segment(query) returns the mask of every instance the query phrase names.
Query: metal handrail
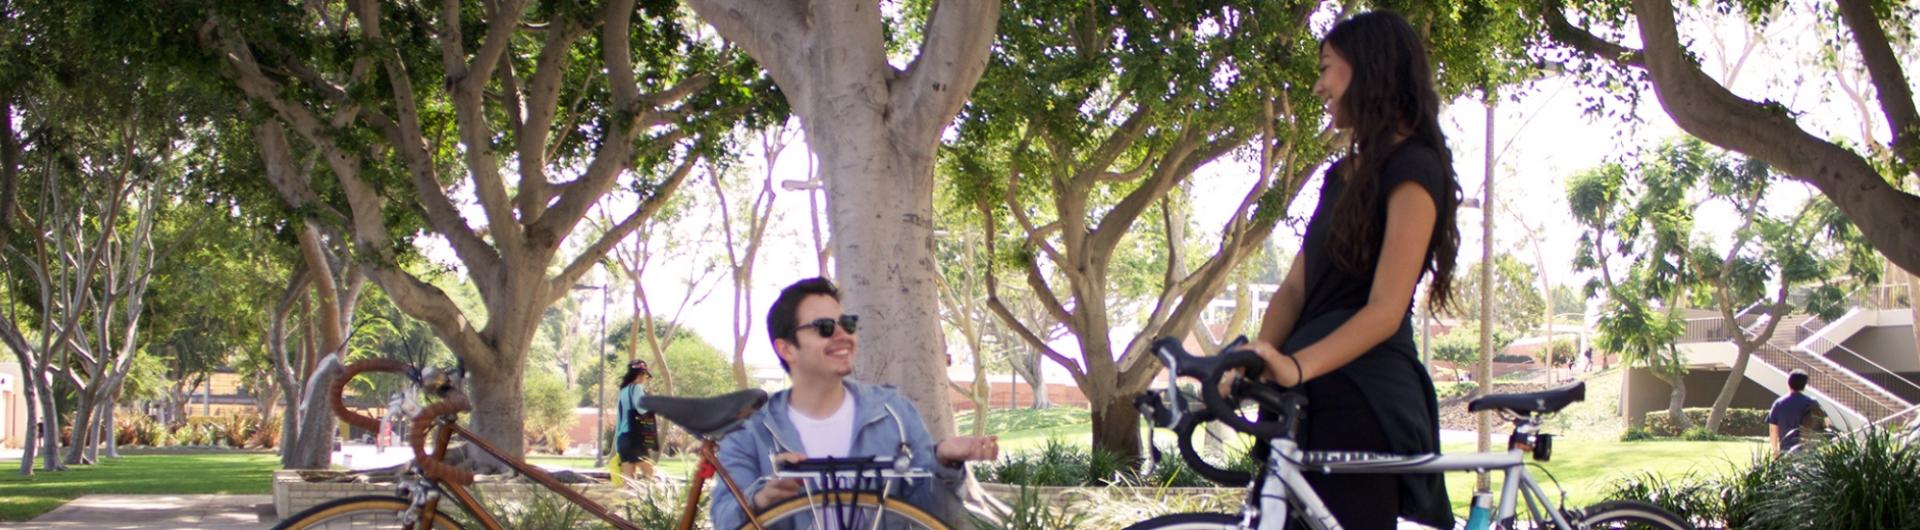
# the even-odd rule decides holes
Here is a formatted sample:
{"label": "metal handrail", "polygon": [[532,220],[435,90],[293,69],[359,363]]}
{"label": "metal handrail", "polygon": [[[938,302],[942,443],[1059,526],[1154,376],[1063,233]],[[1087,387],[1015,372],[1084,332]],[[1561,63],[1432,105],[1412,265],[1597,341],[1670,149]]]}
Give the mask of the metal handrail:
{"label": "metal handrail", "polygon": [[[1920,391],[1920,384],[1906,378],[1876,362],[1841,344],[1835,343],[1830,339],[1822,337],[1818,339],[1832,345],[1833,349],[1844,352],[1870,365],[1874,368],[1915,389]],[[1893,397],[1903,402],[1907,401],[1894,394]],[[1802,349],[1811,355],[1813,351]],[[1875,387],[1880,385],[1869,380]],[[1858,375],[1854,370],[1847,370]]]}
{"label": "metal handrail", "polygon": [[[1920,411],[1920,405],[1913,405],[1901,411],[1889,415],[1885,417],[1870,423],[1871,427],[1883,427],[1902,416],[1912,414],[1916,414],[1916,411]],[[1920,422],[1909,422],[1910,425],[1917,429],[1920,429]]]}
{"label": "metal handrail", "polygon": [[[1811,392],[1823,385],[1837,385],[1839,389],[1847,391],[1845,395],[1819,392],[1831,401],[1847,407],[1863,418],[1886,417],[1875,412],[1891,412],[1892,408],[1878,402],[1870,395],[1839,380],[1829,380],[1823,383],[1817,381],[1807,389]],[[1811,375],[1831,371],[1845,371],[1843,368],[1823,359],[1821,363],[1825,368],[1817,367],[1804,356],[1769,345],[1763,345],[1756,353],[1770,351],[1780,356],[1785,361],[1800,366],[1775,366],[1770,362],[1763,363],[1787,374],[1796,368],[1806,369]],[[1764,355],[1757,355],[1756,360],[1764,361]]]}

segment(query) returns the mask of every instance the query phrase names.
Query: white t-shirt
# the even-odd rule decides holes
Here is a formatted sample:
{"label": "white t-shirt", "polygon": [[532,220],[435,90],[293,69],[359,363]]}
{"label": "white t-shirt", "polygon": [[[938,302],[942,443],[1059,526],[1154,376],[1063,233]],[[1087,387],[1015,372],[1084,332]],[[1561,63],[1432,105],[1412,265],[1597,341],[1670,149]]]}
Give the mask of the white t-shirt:
{"label": "white t-shirt", "polygon": [[843,400],[837,409],[827,417],[818,419],[809,417],[792,407],[788,407],[788,415],[800,437],[807,458],[844,457],[849,456],[854,429],[855,407],[851,392],[843,393]]}

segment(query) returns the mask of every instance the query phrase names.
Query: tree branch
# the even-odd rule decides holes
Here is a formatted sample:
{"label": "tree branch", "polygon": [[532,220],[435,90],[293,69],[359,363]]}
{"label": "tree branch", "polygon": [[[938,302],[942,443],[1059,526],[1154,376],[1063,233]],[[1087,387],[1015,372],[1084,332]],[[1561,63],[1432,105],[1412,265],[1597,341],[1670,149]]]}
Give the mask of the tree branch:
{"label": "tree branch", "polygon": [[1634,5],[1645,48],[1647,69],[1662,104],[1681,129],[1719,147],[1751,155],[1795,178],[1814,185],[1848,216],[1879,250],[1906,269],[1920,268],[1920,240],[1910,236],[1920,232],[1920,197],[1894,188],[1860,155],[1807,133],[1782,109],[1739,98],[1700,71],[1679,45],[1672,4],[1650,0],[1637,0]]}
{"label": "tree branch", "polygon": [[769,2],[757,0],[690,0],[686,3],[691,6],[701,20],[715,28],[722,37],[739,46],[763,66],[797,108],[807,105],[805,77],[809,71],[803,55],[813,37],[813,24],[803,11],[810,2]]}
{"label": "tree branch", "polygon": [[[485,106],[484,91],[519,19],[520,4],[512,0],[488,3],[498,9],[492,15],[482,48],[470,63],[465,59],[458,32],[460,1],[444,0],[439,30],[451,38],[441,40],[443,59],[464,160],[478,199],[486,216],[489,233],[497,244],[498,252],[510,257],[521,251],[523,228],[514,217],[492,145],[494,135]],[[425,195],[429,186],[437,193],[444,194],[431,170],[431,158],[426,151],[408,70],[396,52],[387,59],[386,65],[395,107],[399,114],[399,138],[395,138],[396,145],[414,177],[415,186]],[[461,230],[469,229],[456,213]],[[432,212],[431,198],[423,196]],[[442,220],[435,219],[436,228],[442,228]],[[544,200],[540,196],[524,200]]]}
{"label": "tree branch", "polygon": [[1000,8],[999,0],[936,0],[929,15],[919,54],[906,69],[904,75],[895,79],[889,106],[889,127],[905,138],[935,138],[956,115],[985,70],[988,52],[994,39]]}
{"label": "tree branch", "polygon": [[655,187],[654,193],[645,199],[630,216],[612,227],[562,270],[560,274],[550,282],[550,293],[563,293],[589,271],[609,249],[653,216],[664,206],[700,159],[700,157],[689,155],[661,184]]}
{"label": "tree branch", "polygon": [[1881,25],[1870,2],[1859,0],[1842,0],[1838,2],[1841,18],[1852,33],[1873,83],[1893,136],[1891,143],[1893,150],[1920,175],[1920,112],[1916,112],[1913,92],[1900,63],[1890,46],[1888,37]]}
{"label": "tree branch", "polygon": [[521,192],[518,206],[523,222],[536,222],[544,213],[549,195],[546,169],[549,138],[559,101],[560,89],[568,65],[569,45],[579,34],[570,22],[563,18],[547,29],[546,37],[526,98],[526,114],[517,135],[518,159]]}
{"label": "tree branch", "polygon": [[1547,24],[1549,34],[1552,39],[1582,52],[1608,60],[1620,65],[1645,68],[1643,52],[1608,41],[1572,24],[1565,16],[1562,0],[1540,0],[1541,15]]}

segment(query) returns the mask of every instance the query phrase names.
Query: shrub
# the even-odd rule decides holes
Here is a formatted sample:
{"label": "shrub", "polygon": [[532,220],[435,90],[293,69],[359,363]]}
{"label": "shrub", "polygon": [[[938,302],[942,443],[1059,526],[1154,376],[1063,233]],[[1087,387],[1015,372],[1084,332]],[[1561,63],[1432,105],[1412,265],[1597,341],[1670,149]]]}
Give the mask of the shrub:
{"label": "shrub", "polygon": [[[1199,487],[1216,487],[1223,486],[1210,481],[1193,470],[1180,455],[1176,447],[1161,447],[1163,459],[1152,467],[1150,475],[1142,478],[1145,486],[1190,488]],[[1252,473],[1257,469],[1258,463],[1247,450],[1236,448],[1225,451],[1227,457],[1224,462],[1217,459],[1208,458],[1209,463],[1226,470]]]}
{"label": "shrub", "polygon": [[246,447],[248,442],[253,436],[258,427],[259,422],[256,415],[240,414],[221,416],[218,432],[219,440],[225,442],[227,446],[238,449]]}
{"label": "shrub", "polygon": [[1624,442],[1628,442],[1652,440],[1656,438],[1650,431],[1643,427],[1629,427],[1620,435],[1620,440]]}
{"label": "shrub", "polygon": [[1009,508],[1004,510],[996,506],[990,507],[999,520],[995,521],[972,514],[973,526],[976,530],[1078,530],[1088,517],[1069,503],[1055,506],[1040,498],[1036,491],[1022,485],[1018,496]]}
{"label": "shrub", "polygon": [[1075,486],[1108,485],[1122,478],[1122,458],[1111,453],[1067,443],[1058,439],[1049,439],[1040,451],[1028,451],[1007,456],[1000,461],[987,465],[980,474],[987,482],[1041,486]]}
{"label": "shrub", "polygon": [[1878,430],[1842,437],[1784,456],[1772,466],[1756,472],[1776,480],[1751,479],[1765,486],[1743,489],[1744,496],[1735,503],[1744,510],[1740,515],[1745,528],[1920,528],[1920,446],[1887,431]]}
{"label": "shrub", "polygon": [[1459,382],[1435,382],[1435,388],[1438,399],[1443,400],[1469,395],[1477,390],[1478,384],[1472,381],[1461,381]]}
{"label": "shrub", "polygon": [[247,446],[265,449],[272,449],[278,446],[282,432],[282,426],[280,417],[270,417],[259,423],[254,432],[247,442]]}
{"label": "shrub", "polygon": [[1720,441],[1730,438],[1707,430],[1704,426],[1696,426],[1686,430],[1681,434],[1680,439],[1688,441]]}
{"label": "shrub", "polygon": [[1814,528],[1920,528],[1920,446],[1886,431],[1877,430],[1836,438],[1778,458],[1761,456],[1751,465],[1716,477],[1682,476],[1677,479],[1646,475],[1630,477],[1616,483],[1608,498],[1651,502],[1703,526],[1720,521],[1727,528],[1764,530]]}
{"label": "shrub", "polygon": [[525,416],[525,438],[529,448],[541,448],[555,452],[563,452],[567,443],[567,432],[576,420],[566,386],[558,377],[536,370],[531,370],[525,380],[525,399],[523,403]]}
{"label": "shrub", "polygon": [[140,436],[140,444],[156,447],[164,447],[172,443],[170,431],[162,424],[158,422],[148,422],[144,427],[143,433]]}
{"label": "shrub", "polygon": [[[1767,425],[1765,421],[1768,411],[1757,409],[1729,408],[1720,433],[1729,436],[1767,436]],[[1645,428],[1655,436],[1672,437],[1684,434],[1675,429],[1668,414],[1665,410],[1646,412],[1645,419]],[[1688,408],[1682,410],[1692,423],[1703,427],[1711,412],[1711,408]]]}
{"label": "shrub", "polygon": [[1630,499],[1652,503],[1675,515],[1692,522],[1697,526],[1722,519],[1723,512],[1719,486],[1715,480],[1690,473],[1677,477],[1662,477],[1649,472],[1626,477],[1615,482],[1608,496],[1612,499]]}

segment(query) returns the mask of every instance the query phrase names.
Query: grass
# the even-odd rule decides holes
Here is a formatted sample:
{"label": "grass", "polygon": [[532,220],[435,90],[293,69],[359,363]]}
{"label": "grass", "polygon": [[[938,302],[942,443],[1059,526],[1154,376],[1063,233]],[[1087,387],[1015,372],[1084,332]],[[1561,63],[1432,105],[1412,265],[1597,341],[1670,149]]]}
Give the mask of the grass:
{"label": "grass", "polygon": [[93,466],[73,466],[70,471],[58,472],[37,471],[31,478],[17,475],[18,460],[0,460],[0,521],[25,521],[51,510],[70,500],[88,494],[266,494],[271,492],[271,474],[279,466],[278,457],[271,454],[215,454],[130,455]]}
{"label": "grass", "polygon": [[[1677,479],[1688,474],[1716,474],[1749,465],[1756,453],[1765,449],[1764,443],[1748,440],[1704,442],[1670,441],[1623,442],[1609,440],[1555,437],[1552,460],[1529,469],[1530,473],[1557,502],[1560,489],[1566,490],[1568,504],[1578,507],[1600,501],[1618,479],[1647,474]],[[1448,473],[1446,479],[1450,499],[1456,512],[1464,515],[1474,486],[1475,475],[1471,473]],[[1474,452],[1473,442],[1444,445],[1444,453],[1455,454]],[[1497,472],[1489,476],[1496,492],[1503,477]],[[1560,483],[1557,489],[1553,482],[1540,468],[1546,469]],[[1504,435],[1495,439],[1496,446],[1504,445]]]}
{"label": "grass", "polygon": [[[599,470],[604,471],[611,468],[611,464],[597,468],[593,465],[595,458],[588,456],[531,456],[526,459],[531,464],[548,468],[563,467],[581,471]],[[696,460],[691,454],[657,461],[655,465],[656,473],[679,477],[691,475],[694,469]]]}

